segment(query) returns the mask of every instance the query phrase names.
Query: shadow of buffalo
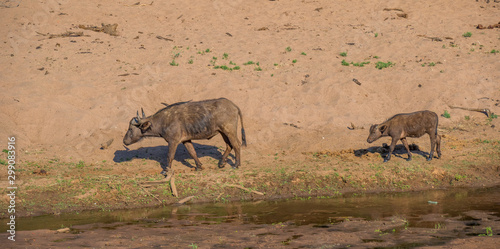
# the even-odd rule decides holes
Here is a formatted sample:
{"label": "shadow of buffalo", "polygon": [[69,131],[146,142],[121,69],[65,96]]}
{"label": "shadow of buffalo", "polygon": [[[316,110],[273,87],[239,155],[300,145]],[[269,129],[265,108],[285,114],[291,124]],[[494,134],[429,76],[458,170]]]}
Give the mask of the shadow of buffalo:
{"label": "shadow of buffalo", "polygon": [[[389,150],[389,145],[385,144],[384,142],[382,146],[376,146],[365,149],[362,149],[354,150],[354,153],[356,157],[361,157],[369,153],[373,153],[373,154],[377,153],[383,158],[388,154]],[[396,157],[406,159],[408,158],[406,148],[401,144],[397,145],[396,144],[393,154]],[[414,144],[410,144],[409,146],[410,150],[413,155],[420,155],[426,158],[429,156],[429,153],[420,150],[418,145]]]}
{"label": "shadow of buffalo", "polygon": [[[134,159],[145,159],[154,160],[160,163],[162,169],[165,170],[168,164],[167,155],[169,146],[142,147],[134,150],[131,150],[124,146],[124,150],[115,150],[113,161],[119,163],[133,160]],[[208,145],[202,145],[193,143],[197,155],[200,159],[206,156],[212,157],[214,159],[218,161],[222,158],[222,154],[217,147]],[[195,168],[194,159],[192,164],[185,160],[188,159],[192,159],[184,145],[180,144],[177,148],[172,164],[179,165],[175,162],[180,162],[185,166],[189,168]],[[227,162],[230,166],[234,165],[235,156],[231,154],[228,158]]]}

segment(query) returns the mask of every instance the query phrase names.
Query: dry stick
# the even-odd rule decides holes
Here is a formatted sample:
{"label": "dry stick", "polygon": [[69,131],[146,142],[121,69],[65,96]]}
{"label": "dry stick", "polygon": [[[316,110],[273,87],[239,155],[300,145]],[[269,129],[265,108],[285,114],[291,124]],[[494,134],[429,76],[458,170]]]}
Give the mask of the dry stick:
{"label": "dry stick", "polygon": [[404,12],[402,9],[398,8],[385,8],[382,10],[387,11],[399,11]]}
{"label": "dry stick", "polygon": [[465,110],[478,112],[486,114],[488,118],[491,116],[491,111],[489,109],[485,108],[469,108],[453,106],[450,106],[450,108],[456,109],[460,109]]}
{"label": "dry stick", "polygon": [[153,197],[159,201],[161,204],[162,202],[162,201],[154,195],[145,189],[140,185],[139,185],[144,192],[149,195]]}
{"label": "dry stick", "polygon": [[167,182],[169,182],[174,174],[175,174],[174,170],[172,170],[171,174],[168,175],[165,180]]}
{"label": "dry stick", "polygon": [[171,187],[172,191],[172,194],[176,197],[178,197],[178,195],[175,183],[175,176],[174,174],[170,180]]}
{"label": "dry stick", "polygon": [[177,204],[184,204],[184,203],[189,201],[196,196],[190,196],[188,197],[187,197],[179,201]]}
{"label": "dry stick", "polygon": [[264,193],[253,190],[237,185],[230,184],[226,184],[225,186],[238,188],[246,191],[254,193],[260,195],[264,195]]}

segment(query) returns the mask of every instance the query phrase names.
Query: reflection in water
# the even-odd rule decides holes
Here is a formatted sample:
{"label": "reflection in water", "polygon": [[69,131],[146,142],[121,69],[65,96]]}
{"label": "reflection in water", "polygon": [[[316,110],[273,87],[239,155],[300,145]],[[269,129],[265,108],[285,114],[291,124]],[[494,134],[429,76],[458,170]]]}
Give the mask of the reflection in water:
{"label": "reflection in water", "polygon": [[492,215],[499,216],[500,204],[500,187],[473,189],[436,190],[420,192],[400,193],[365,194],[361,195],[352,194],[341,197],[333,197],[328,199],[292,200],[245,202],[199,204],[128,210],[122,210],[107,212],[97,211],[74,214],[64,214],[57,216],[45,216],[22,218],[18,218],[18,230],[55,229],[77,225],[96,223],[129,222],[144,222],[167,221],[171,219],[190,221],[203,221],[208,223],[235,222],[239,223],[268,224],[287,222],[299,225],[314,224],[320,225],[334,223],[348,219],[381,220],[387,217],[397,216],[409,221],[410,226],[419,227],[427,227],[436,225],[432,221],[437,217],[455,217],[459,216],[466,217],[474,216],[472,210],[480,211],[493,212]]}

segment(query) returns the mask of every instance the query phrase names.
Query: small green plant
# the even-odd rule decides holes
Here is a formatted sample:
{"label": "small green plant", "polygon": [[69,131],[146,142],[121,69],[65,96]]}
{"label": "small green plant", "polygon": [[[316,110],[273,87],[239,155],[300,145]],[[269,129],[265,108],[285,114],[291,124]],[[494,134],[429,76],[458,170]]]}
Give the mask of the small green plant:
{"label": "small green plant", "polygon": [[346,57],[347,56],[347,52],[341,52],[339,55],[343,57]]}
{"label": "small green plant", "polygon": [[444,50],[446,47],[446,45],[443,44],[442,47]]}
{"label": "small green plant", "polygon": [[76,166],[78,168],[83,168],[85,166],[85,162],[80,160]]}
{"label": "small green plant", "polygon": [[376,68],[380,70],[384,68],[392,67],[395,64],[389,61],[387,62],[378,61],[375,65]]}
{"label": "small green plant", "polygon": [[349,63],[344,60],[342,60],[341,64],[344,66],[349,66]]}
{"label": "small green plant", "polygon": [[472,35],[472,33],[471,32],[467,32],[461,35],[464,37],[471,37]]}
{"label": "small green plant", "polygon": [[373,56],[373,58],[378,59],[380,57],[378,56]]}
{"label": "small green plant", "polygon": [[297,61],[295,58],[292,62],[292,63],[296,63]]}
{"label": "small green plant", "polygon": [[465,115],[467,116],[463,117],[465,118],[465,120],[469,121],[470,120],[470,116]]}
{"label": "small green plant", "polygon": [[500,52],[498,51],[500,50],[496,50],[494,49],[489,52],[495,54]]}
{"label": "small green plant", "polygon": [[304,52],[301,52],[301,55],[305,55],[303,56],[308,55]]}
{"label": "small green plant", "polygon": [[228,54],[226,53],[223,54],[223,59],[228,59]]}
{"label": "small green plant", "polygon": [[350,63],[354,66],[360,67],[364,67],[365,64],[369,64],[371,62],[362,62],[356,63],[352,62]]}
{"label": "small green plant", "polygon": [[446,109],[442,115],[442,116],[446,118],[450,118],[451,116],[448,112]]}
{"label": "small green plant", "polygon": [[274,63],[274,66],[278,66],[279,64],[278,63]]}
{"label": "small green plant", "polygon": [[197,249],[198,248],[197,244],[192,243],[192,244],[188,246],[191,247],[193,249]]}
{"label": "small green plant", "polygon": [[249,65],[256,64],[252,61],[248,61],[248,62],[243,63],[243,65]]}
{"label": "small green plant", "polygon": [[492,228],[491,227],[487,227],[485,228],[486,232],[485,234],[480,234],[477,236],[493,236]]}
{"label": "small green plant", "polygon": [[287,51],[285,52],[291,52],[292,51],[291,47],[288,46],[285,50]]}
{"label": "small green plant", "polygon": [[188,64],[193,64],[193,59],[190,59],[188,62]]}
{"label": "small green plant", "polygon": [[490,122],[494,119],[498,118],[498,115],[494,113],[491,113],[488,118],[489,123]]}
{"label": "small green plant", "polygon": [[178,63],[175,62],[175,59],[173,59],[169,64],[172,66],[178,66]]}
{"label": "small green plant", "polygon": [[205,53],[207,53],[211,52],[211,50],[207,48],[205,51]]}
{"label": "small green plant", "polygon": [[212,66],[215,66],[215,64],[218,58],[214,56],[210,62],[211,62]]}
{"label": "small green plant", "polygon": [[375,33],[375,37],[378,37],[378,33]]}
{"label": "small green plant", "polygon": [[259,66],[254,69],[256,71],[262,71],[262,68]]}
{"label": "small green plant", "polygon": [[467,177],[468,176],[456,174],[454,177],[456,181],[460,181],[462,179],[466,179]]}

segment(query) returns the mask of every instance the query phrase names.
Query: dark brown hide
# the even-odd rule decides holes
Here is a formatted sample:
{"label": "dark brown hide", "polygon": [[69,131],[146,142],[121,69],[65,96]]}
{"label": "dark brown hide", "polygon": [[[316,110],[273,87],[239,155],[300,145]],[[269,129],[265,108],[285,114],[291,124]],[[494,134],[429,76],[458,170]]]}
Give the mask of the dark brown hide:
{"label": "dark brown hide", "polygon": [[384,160],[384,162],[390,161],[389,160],[398,140],[400,139],[408,152],[408,162],[413,158],[407,142],[406,137],[420,137],[425,134],[429,134],[431,144],[431,148],[429,156],[427,160],[432,160],[435,146],[439,159],[441,156],[440,146],[441,136],[437,134],[438,120],[438,116],[435,112],[427,111],[420,111],[412,113],[402,114],[398,114],[390,118],[386,121],[380,124],[371,126],[369,136],[366,142],[371,143],[382,137],[388,136],[392,137],[392,144],[391,142],[389,153]]}
{"label": "dark brown hide", "polygon": [[[221,168],[225,165],[227,158],[232,149],[234,149],[236,160],[234,168],[238,168],[241,162],[240,151],[241,145],[246,146],[246,140],[241,111],[234,103],[229,100],[224,98],[193,102],[182,102],[170,105],[160,110],[152,116],[145,117],[144,112],[142,118],[138,115],[130,121],[129,128],[123,140],[124,145],[129,145],[139,141],[144,137],[161,137],[165,139],[169,145],[167,168],[161,173],[166,174],[171,165],[178,145],[182,142],[195,161],[197,170],[202,169],[202,165],[197,156],[191,140],[209,139],[220,133],[226,143],[226,149],[218,166]],[[241,122],[242,145],[237,136],[238,116]]]}

